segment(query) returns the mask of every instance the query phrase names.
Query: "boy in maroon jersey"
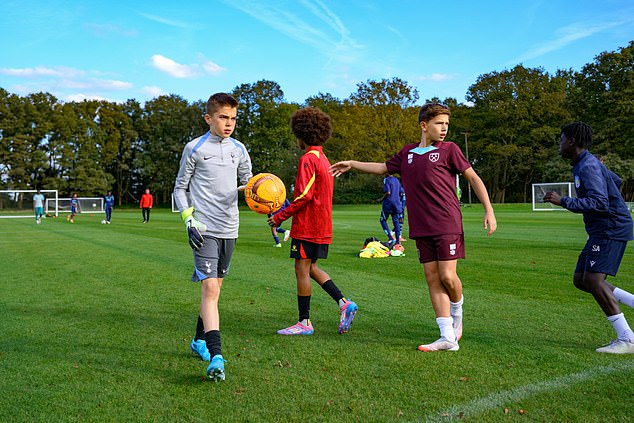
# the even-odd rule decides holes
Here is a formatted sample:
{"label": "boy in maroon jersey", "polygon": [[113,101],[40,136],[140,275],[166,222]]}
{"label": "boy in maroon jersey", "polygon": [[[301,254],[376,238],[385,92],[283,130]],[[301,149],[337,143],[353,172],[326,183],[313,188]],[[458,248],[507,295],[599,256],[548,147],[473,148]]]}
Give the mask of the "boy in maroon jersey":
{"label": "boy in maroon jersey", "polygon": [[358,309],[357,304],[345,298],[326,272],[317,267],[317,259],[327,259],[329,245],[332,241],[332,217],[333,177],[329,172],[330,164],[323,152],[322,147],[330,137],[332,132],[330,117],[319,109],[310,107],[296,111],[291,118],[291,127],[300,148],[306,151],[299,160],[296,181],[294,185],[294,200],[285,209],[269,218],[268,223],[273,227],[279,227],[282,222],[292,217],[291,234],[291,248],[290,257],[295,259],[295,270],[297,282],[297,296],[299,315],[299,322],[276,333],[283,335],[312,335],[314,331],[309,315],[311,294],[311,279],[315,280],[338,304],[340,312],[340,320],[338,331],[341,335],[348,331]]}
{"label": "boy in maroon jersey", "polygon": [[431,103],[421,107],[418,118],[422,133],[421,142],[404,146],[399,153],[384,163],[370,163],[354,161],[342,161],[331,166],[331,174],[338,176],[351,169],[374,174],[400,174],[407,201],[409,229],[409,236],[416,241],[420,261],[423,265],[425,276],[441,337],[433,343],[420,345],[418,349],[425,352],[447,350],[456,352],[459,348],[458,342],[462,335],[462,284],[456,272],[457,260],[465,257],[463,228],[459,201],[456,195],[456,175],[461,174],[466,178],[484,207],[484,226],[490,236],[497,228],[496,219],[485,186],[455,143],[443,141],[447,134],[450,112],[447,106]]}

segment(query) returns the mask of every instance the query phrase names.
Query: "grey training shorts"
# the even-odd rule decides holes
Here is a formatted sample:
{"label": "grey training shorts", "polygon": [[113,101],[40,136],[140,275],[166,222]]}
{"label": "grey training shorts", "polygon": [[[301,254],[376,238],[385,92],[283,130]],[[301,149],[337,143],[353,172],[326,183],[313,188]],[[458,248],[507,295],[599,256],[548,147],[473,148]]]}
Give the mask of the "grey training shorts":
{"label": "grey training shorts", "polygon": [[203,235],[204,241],[204,245],[197,251],[193,251],[194,255],[194,271],[192,277],[192,281],[197,282],[209,278],[225,278],[229,272],[232,254],[236,243],[236,239],[224,239],[216,238],[211,236]]}

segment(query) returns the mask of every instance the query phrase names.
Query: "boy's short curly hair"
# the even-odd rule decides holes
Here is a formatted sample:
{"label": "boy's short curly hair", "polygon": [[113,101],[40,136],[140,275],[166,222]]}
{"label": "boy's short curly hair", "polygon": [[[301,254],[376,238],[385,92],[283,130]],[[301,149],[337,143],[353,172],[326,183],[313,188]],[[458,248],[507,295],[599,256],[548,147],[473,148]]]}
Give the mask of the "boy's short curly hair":
{"label": "boy's short curly hair", "polygon": [[442,114],[451,115],[449,108],[445,105],[437,103],[427,103],[420,108],[418,118],[418,122],[419,124],[424,121],[427,122],[437,116]]}
{"label": "boy's short curly hair", "polygon": [[315,146],[320,146],[326,143],[331,136],[332,130],[331,120],[329,116],[318,108],[312,107],[307,107],[294,112],[291,118],[291,128],[295,137],[308,145]]}
{"label": "boy's short curly hair", "polygon": [[237,108],[239,103],[234,97],[228,94],[224,93],[217,93],[210,96],[207,102],[206,107],[206,113],[211,116],[221,107],[226,106]]}

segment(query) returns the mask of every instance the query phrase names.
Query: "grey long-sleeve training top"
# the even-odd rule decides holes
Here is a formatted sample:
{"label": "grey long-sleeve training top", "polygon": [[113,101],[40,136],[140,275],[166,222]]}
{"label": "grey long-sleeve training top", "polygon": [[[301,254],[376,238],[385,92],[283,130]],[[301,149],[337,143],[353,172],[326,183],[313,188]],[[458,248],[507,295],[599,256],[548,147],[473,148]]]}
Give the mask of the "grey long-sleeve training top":
{"label": "grey long-sleeve training top", "polygon": [[180,212],[192,206],[194,207],[194,218],[208,226],[205,233],[218,238],[229,239],[238,238],[239,219],[237,182],[238,178],[243,186],[252,176],[252,169],[250,157],[244,144],[233,138],[222,138],[208,133],[191,141],[184,148],[174,189],[174,196],[176,205]]}

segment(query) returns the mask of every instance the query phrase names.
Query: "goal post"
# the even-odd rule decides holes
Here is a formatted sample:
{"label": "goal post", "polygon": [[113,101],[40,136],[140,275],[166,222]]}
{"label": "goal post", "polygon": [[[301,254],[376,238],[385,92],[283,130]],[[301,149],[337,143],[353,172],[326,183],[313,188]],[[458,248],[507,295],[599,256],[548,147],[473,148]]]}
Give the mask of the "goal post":
{"label": "goal post", "polygon": [[562,207],[556,206],[548,202],[544,202],[543,198],[547,192],[557,192],[560,196],[575,197],[576,193],[573,182],[558,182],[554,183],[536,183],[532,184],[532,211],[541,211],[564,210]]}
{"label": "goal post", "polygon": [[[79,204],[78,213],[105,213],[104,197],[78,197],[77,199]],[[49,210],[57,209],[59,213],[70,213],[71,209],[71,198],[64,198],[48,199],[47,197],[45,205],[45,213],[50,213]]]}
{"label": "goal post", "polygon": [[[172,212],[175,213],[179,212],[178,208],[176,205],[175,197],[173,191],[171,195],[171,200]],[[186,191],[186,196],[189,204],[192,204],[188,201],[190,201],[190,195],[189,191]]]}
{"label": "goal post", "polygon": [[[0,190],[0,218],[34,218],[34,208],[33,197],[38,191],[36,190]],[[47,190],[41,189],[40,192],[45,197],[45,201],[50,199],[57,200],[58,198],[58,190]],[[56,217],[58,214],[58,209],[51,209],[51,211],[46,211],[46,213],[53,213]]]}

